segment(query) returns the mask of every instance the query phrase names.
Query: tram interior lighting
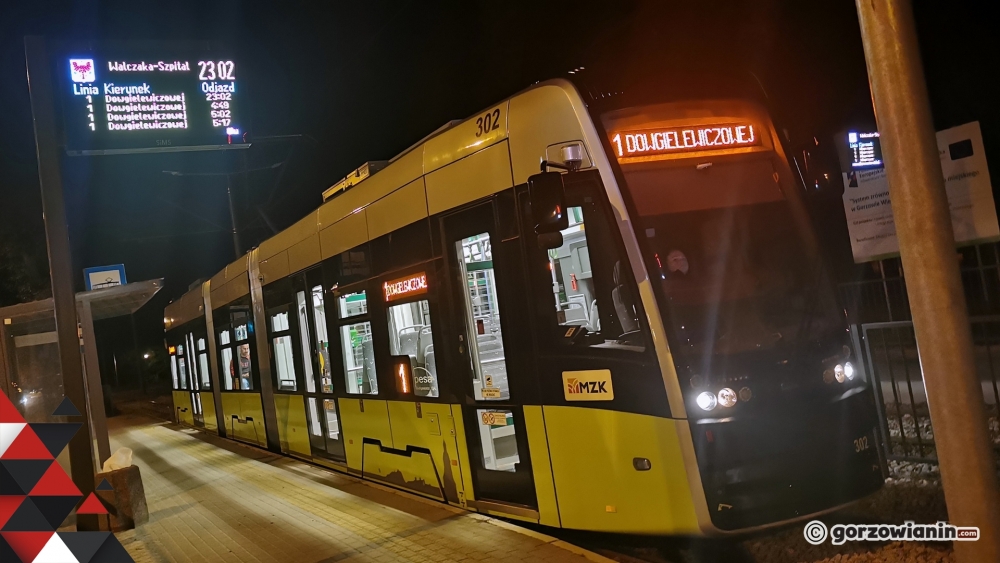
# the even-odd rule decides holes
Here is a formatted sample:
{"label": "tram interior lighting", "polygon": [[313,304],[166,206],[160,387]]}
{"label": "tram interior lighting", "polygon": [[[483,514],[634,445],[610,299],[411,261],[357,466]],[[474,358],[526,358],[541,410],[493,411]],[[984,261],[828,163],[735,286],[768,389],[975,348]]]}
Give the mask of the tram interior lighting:
{"label": "tram interior lighting", "polygon": [[728,408],[734,406],[737,402],[737,394],[733,389],[729,388],[722,388],[718,393],[718,402],[723,406]]}
{"label": "tram interior lighting", "polygon": [[702,392],[697,396],[696,401],[699,407],[706,411],[710,411],[715,408],[718,402],[715,395],[709,392]]}

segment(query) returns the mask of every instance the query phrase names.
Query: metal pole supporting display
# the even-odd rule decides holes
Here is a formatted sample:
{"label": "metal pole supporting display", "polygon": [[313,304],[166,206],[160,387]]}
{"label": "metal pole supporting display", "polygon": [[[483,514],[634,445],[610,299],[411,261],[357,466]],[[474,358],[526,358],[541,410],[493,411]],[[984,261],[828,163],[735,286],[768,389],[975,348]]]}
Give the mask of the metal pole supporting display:
{"label": "metal pole supporting display", "polygon": [[[69,442],[72,479],[85,497],[95,489],[95,461],[93,455],[89,411],[92,407],[87,400],[83,376],[69,237],[64,203],[51,74],[43,37],[27,36],[25,40],[27,74],[33,119],[48,253],[55,319],[63,381],[64,393],[82,413],[82,427]],[[77,530],[95,531],[99,529],[96,515],[77,515]]]}
{"label": "metal pole supporting display", "polygon": [[983,394],[974,363],[971,329],[956,256],[955,243],[910,0],[856,0],[859,19],[901,256],[907,286],[919,356],[935,438],[949,518],[953,525],[980,527],[979,541],[954,541],[955,558],[961,563],[1000,562],[1000,497],[995,464],[988,439]]}

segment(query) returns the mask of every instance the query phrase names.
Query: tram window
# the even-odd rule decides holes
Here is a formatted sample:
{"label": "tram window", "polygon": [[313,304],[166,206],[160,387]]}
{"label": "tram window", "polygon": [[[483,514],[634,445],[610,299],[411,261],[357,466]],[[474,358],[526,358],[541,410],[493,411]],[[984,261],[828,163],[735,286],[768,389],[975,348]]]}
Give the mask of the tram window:
{"label": "tram window", "polygon": [[378,388],[375,369],[374,352],[371,333],[371,322],[366,321],[357,323],[341,326],[341,341],[344,354],[344,366],[346,377],[347,392],[353,394],[378,394]]}
{"label": "tram window", "polygon": [[231,369],[235,381],[238,373],[239,389],[244,390],[253,390],[252,377],[252,368],[250,350],[249,344],[242,344],[237,347],[238,353],[237,361],[232,365]]}
{"label": "tram window", "polygon": [[340,318],[347,318],[368,313],[366,293],[364,290],[359,292],[341,295],[338,299]]}
{"label": "tram window", "polygon": [[202,385],[201,384],[202,389],[210,389],[211,385],[210,380],[209,365],[209,361],[206,346],[206,338],[200,338],[197,340],[198,360],[198,364]]}
{"label": "tram window", "polygon": [[439,397],[439,392],[429,306],[428,300],[419,301],[391,306],[388,311],[389,344],[392,355],[409,355],[413,379],[414,395],[424,397]]}
{"label": "tram window", "polygon": [[273,344],[275,356],[275,361],[279,390],[292,391],[296,390],[295,372],[292,354],[292,340],[290,336],[284,335],[273,339]]}
{"label": "tram window", "polygon": [[186,348],[188,352],[188,360],[189,370],[190,386],[192,390],[200,390],[200,385],[198,369],[196,358],[197,353],[194,344],[194,335],[190,333],[186,336]]}
{"label": "tram window", "polygon": [[322,436],[321,423],[319,417],[317,403],[317,398],[313,397],[308,397],[310,432],[312,436]]}
{"label": "tram window", "polygon": [[483,233],[456,242],[456,251],[459,258],[460,276],[466,282],[465,303],[465,318],[470,341],[470,348],[473,371],[473,389],[476,400],[506,400],[510,398],[497,292],[490,235]]}
{"label": "tram window", "polygon": [[177,363],[177,359],[176,354],[170,354],[171,366],[171,373],[172,377],[173,389],[179,389],[178,368]]}
{"label": "tram window", "polygon": [[563,239],[562,246],[548,252],[548,267],[553,295],[556,322],[559,327],[557,334],[566,335],[568,327],[583,327],[589,335],[584,341],[594,347],[641,351],[640,322],[632,285],[629,279],[631,275],[627,260],[621,257],[614,242],[615,234],[593,197],[577,197],[581,204],[567,207],[569,226],[561,232]]}
{"label": "tram window", "polygon": [[221,348],[222,366],[224,371],[225,389],[230,390],[238,389],[238,386],[234,385],[235,381],[233,369],[233,348]]}
{"label": "tram window", "polygon": [[482,449],[483,466],[486,470],[516,472],[516,465],[520,462],[516,439],[513,412],[508,410],[477,410],[477,417]]}
{"label": "tram window", "polygon": [[252,369],[252,363],[249,343],[239,344],[239,342],[248,340],[249,335],[247,323],[234,327],[233,331],[237,342],[236,352],[236,358],[230,362],[229,370],[234,382],[234,386],[238,384],[238,389],[243,390],[253,390]]}
{"label": "tram window", "polygon": [[[311,289],[315,336],[321,393],[333,393],[332,374],[332,368],[330,361],[329,341],[326,322],[323,286],[316,286]],[[310,393],[314,391],[312,384],[308,384]]]}
{"label": "tram window", "polygon": [[324,410],[326,419],[329,439],[340,440],[339,421],[337,415],[335,400],[330,399],[324,399]]}
{"label": "tram window", "polygon": [[277,380],[279,390],[292,391],[297,390],[293,354],[293,343],[290,333],[289,314],[285,312],[272,315],[271,320],[273,337],[272,342]]}
{"label": "tram window", "polygon": [[187,381],[187,363],[184,355],[185,345],[177,345],[177,352],[178,376],[180,388],[185,390],[188,388]]}
{"label": "tram window", "polygon": [[307,391],[311,393],[315,391],[315,383],[312,364],[311,360],[309,314],[308,307],[306,300],[306,294],[303,290],[296,293],[296,303],[299,327],[299,337],[302,356],[302,362]]}

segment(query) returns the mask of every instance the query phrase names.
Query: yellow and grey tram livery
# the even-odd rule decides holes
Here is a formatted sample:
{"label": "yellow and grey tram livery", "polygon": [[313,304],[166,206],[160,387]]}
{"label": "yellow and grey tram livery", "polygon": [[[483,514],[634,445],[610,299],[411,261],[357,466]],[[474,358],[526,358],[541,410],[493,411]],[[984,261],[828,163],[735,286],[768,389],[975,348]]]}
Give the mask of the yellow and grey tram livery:
{"label": "yellow and grey tram livery", "polygon": [[560,80],[538,84],[461,122],[442,128],[385,164],[366,166],[326,192],[321,207],[166,307],[165,318],[178,422],[471,510],[555,527],[636,534],[718,535],[788,522],[838,507],[877,490],[882,479],[874,442],[874,405],[842,314],[837,313],[803,203],[771,120],[763,108],[749,101],[704,99],[615,106],[587,104],[573,84]]}

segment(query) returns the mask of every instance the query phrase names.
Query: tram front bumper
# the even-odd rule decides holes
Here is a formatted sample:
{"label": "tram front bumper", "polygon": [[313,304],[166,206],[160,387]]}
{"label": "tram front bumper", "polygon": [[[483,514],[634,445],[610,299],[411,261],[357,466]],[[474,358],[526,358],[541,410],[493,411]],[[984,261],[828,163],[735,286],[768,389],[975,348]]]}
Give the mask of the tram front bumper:
{"label": "tram front bumper", "polygon": [[763,412],[744,417],[715,420],[692,420],[692,431],[700,471],[710,515],[716,528],[726,532],[759,527],[802,518],[857,500],[878,490],[883,482],[878,452],[875,412],[871,390],[859,388],[836,399],[802,404],[779,413]]}

